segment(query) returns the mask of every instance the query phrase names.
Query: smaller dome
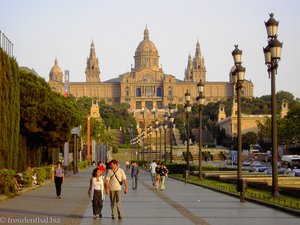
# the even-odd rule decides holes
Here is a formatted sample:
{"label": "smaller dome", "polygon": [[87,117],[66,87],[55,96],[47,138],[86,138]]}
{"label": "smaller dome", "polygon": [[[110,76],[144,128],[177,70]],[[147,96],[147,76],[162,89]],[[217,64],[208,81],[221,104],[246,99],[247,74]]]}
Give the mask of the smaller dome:
{"label": "smaller dome", "polygon": [[58,61],[56,57],[55,62],[55,63],[53,67],[51,68],[50,73],[51,74],[62,74],[62,71],[58,64]]}
{"label": "smaller dome", "polygon": [[49,78],[50,80],[54,80],[58,81],[63,82],[63,74],[61,68],[59,67],[57,58],[56,57],[55,62],[54,66],[51,69],[49,74]]}

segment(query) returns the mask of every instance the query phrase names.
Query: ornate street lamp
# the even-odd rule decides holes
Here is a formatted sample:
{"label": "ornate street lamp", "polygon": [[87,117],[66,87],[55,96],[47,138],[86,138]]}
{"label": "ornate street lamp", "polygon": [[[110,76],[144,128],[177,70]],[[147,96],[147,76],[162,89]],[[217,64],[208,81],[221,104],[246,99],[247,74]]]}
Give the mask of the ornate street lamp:
{"label": "ornate street lamp", "polygon": [[168,126],[168,116],[166,112],[164,115],[164,121],[163,125],[164,131],[164,160],[166,165],[167,161],[167,156],[166,151],[167,153],[166,148],[167,148],[166,145],[167,144],[166,139],[166,133]]}
{"label": "ornate street lamp", "polygon": [[145,132],[143,129],[141,134],[142,146],[142,153],[141,151],[142,157],[141,156],[143,162],[145,159],[144,155],[145,141]]}
{"label": "ornate street lamp", "polygon": [[269,20],[265,24],[267,32],[268,38],[268,44],[263,50],[265,58],[265,63],[268,68],[269,79],[271,76],[271,98],[272,130],[272,194],[273,198],[279,198],[280,196],[279,192],[278,179],[278,164],[277,166],[278,160],[277,131],[276,108],[276,94],[275,75],[277,74],[278,62],[281,58],[282,43],[277,39],[277,33],[279,22],[273,18],[274,14],[271,12]]}
{"label": "ornate street lamp", "polygon": [[[133,126],[134,125],[130,124],[130,142],[134,141],[133,140]],[[131,162],[133,159],[133,154],[132,143],[131,146]]]}
{"label": "ornate street lamp", "polygon": [[241,122],[241,94],[242,84],[244,80],[244,76],[246,69],[241,65],[242,63],[241,59],[242,53],[242,51],[238,49],[238,45],[235,45],[235,48],[232,52],[233,60],[234,58],[235,69],[232,73],[232,77],[235,87],[237,99],[237,109],[238,113],[237,118],[237,126],[238,128],[237,133],[238,137],[237,141],[238,149],[238,166],[237,185],[237,189],[240,193],[240,202],[244,202],[244,183],[242,177],[242,143]]}
{"label": "ornate street lamp", "polygon": [[155,154],[156,158],[156,162],[158,158],[157,156],[158,148],[158,143],[157,134],[159,130],[159,122],[156,118],[155,120],[155,127],[156,141],[156,153]]}
{"label": "ornate street lamp", "polygon": [[199,168],[198,175],[198,179],[200,180],[204,179],[202,177],[202,113],[203,107],[205,100],[205,96],[203,95],[204,89],[204,84],[201,79],[200,81],[197,85],[198,89],[198,95],[196,99],[198,104],[199,110],[199,164],[198,162]]}
{"label": "ornate street lamp", "polygon": [[151,112],[153,115],[155,119],[156,117],[156,108],[152,108]]}
{"label": "ornate street lamp", "polygon": [[161,123],[159,123],[159,127],[160,139],[160,157],[159,155],[160,162],[162,159],[162,137],[161,132],[163,128],[163,124]]}
{"label": "ornate street lamp", "polygon": [[151,164],[152,158],[151,160],[152,148],[151,142],[152,132],[152,125],[150,124],[148,128],[148,134],[150,138],[149,147],[150,147],[149,150],[148,155],[150,156],[148,158]]}
{"label": "ornate street lamp", "polygon": [[172,150],[173,140],[173,124],[174,122],[173,109],[171,104],[169,104],[169,116],[170,132],[170,163],[172,163],[173,159],[172,153],[173,154]]}
{"label": "ornate street lamp", "polygon": [[189,172],[190,168],[190,159],[189,142],[189,138],[190,140],[189,133],[189,114],[191,113],[192,105],[191,106],[190,101],[191,95],[190,93],[187,89],[187,92],[185,94],[185,99],[186,103],[185,101],[184,111],[186,115],[186,124],[187,128],[186,126],[187,140],[187,169]]}

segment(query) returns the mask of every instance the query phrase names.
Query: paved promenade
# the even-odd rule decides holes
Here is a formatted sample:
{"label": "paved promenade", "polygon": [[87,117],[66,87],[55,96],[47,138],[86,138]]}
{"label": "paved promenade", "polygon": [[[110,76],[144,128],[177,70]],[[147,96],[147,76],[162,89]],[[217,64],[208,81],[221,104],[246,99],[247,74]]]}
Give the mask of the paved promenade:
{"label": "paved promenade", "polygon": [[[141,174],[137,190],[130,189],[128,194],[122,196],[123,218],[121,221],[117,219],[113,220],[111,218],[109,198],[107,196],[104,202],[104,207],[102,213],[104,217],[98,220],[94,220],[92,214],[92,207],[87,195],[87,191],[92,168],[88,168],[78,174],[67,177],[63,186],[62,199],[56,199],[54,183],[50,183],[40,188],[25,193],[17,197],[0,201],[0,224],[76,224],[80,225],[97,224],[113,224],[136,225],[140,224],[151,225],[188,225],[192,224],[231,225],[280,225],[284,224],[293,225],[300,225],[300,218],[286,213],[263,206],[248,202],[240,204],[239,199],[216,192],[200,187],[188,184],[168,178],[166,182],[166,190],[162,191],[155,191],[151,185],[150,174],[143,171]],[[131,179],[128,178],[130,188],[131,186]]]}

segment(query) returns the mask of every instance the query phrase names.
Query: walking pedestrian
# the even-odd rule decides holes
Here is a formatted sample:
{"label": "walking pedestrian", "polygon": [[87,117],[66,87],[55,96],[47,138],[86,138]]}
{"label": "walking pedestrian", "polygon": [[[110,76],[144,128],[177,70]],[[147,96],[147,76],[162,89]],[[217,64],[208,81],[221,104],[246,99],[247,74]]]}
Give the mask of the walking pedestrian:
{"label": "walking pedestrian", "polygon": [[111,160],[110,165],[111,170],[108,170],[105,181],[105,184],[106,194],[109,194],[110,198],[111,208],[111,215],[113,220],[115,217],[115,203],[117,209],[119,221],[120,220],[122,219],[121,198],[121,186],[124,182],[125,187],[124,192],[126,195],[128,192],[128,188],[127,179],[124,170],[120,168],[117,160]]}
{"label": "walking pedestrian", "polygon": [[53,170],[52,181],[55,182],[56,192],[57,198],[61,199],[61,190],[62,184],[64,181],[64,170],[63,170],[61,162],[57,162],[57,167]]}
{"label": "walking pedestrian", "polygon": [[102,175],[104,171],[105,173],[106,168],[105,164],[102,163],[102,161],[99,161],[97,164],[97,168],[101,171]]}
{"label": "walking pedestrian", "polygon": [[159,169],[160,179],[160,185],[159,187],[161,191],[165,189],[165,180],[167,175],[169,171],[163,163],[161,163],[161,168]]}
{"label": "walking pedestrian", "polygon": [[161,163],[159,162],[158,161],[156,169],[155,184],[155,189],[158,189],[160,186],[160,172],[159,174],[161,167]]}
{"label": "walking pedestrian", "polygon": [[104,180],[103,173],[98,167],[93,170],[92,177],[90,180],[90,184],[88,192],[89,196],[92,200],[93,214],[95,219],[98,219],[102,217],[102,212],[104,196]]}
{"label": "walking pedestrian", "polygon": [[157,167],[156,160],[152,160],[154,161],[150,164],[149,170],[150,168],[151,178],[151,179],[153,186],[155,186],[155,182],[156,168]]}
{"label": "walking pedestrian", "polygon": [[132,184],[132,188],[133,190],[137,189],[138,175],[139,177],[140,171],[140,170],[136,162],[137,161],[133,161],[131,167],[131,172]]}
{"label": "walking pedestrian", "polygon": [[125,163],[126,173],[128,171],[130,166],[130,163],[127,159]]}

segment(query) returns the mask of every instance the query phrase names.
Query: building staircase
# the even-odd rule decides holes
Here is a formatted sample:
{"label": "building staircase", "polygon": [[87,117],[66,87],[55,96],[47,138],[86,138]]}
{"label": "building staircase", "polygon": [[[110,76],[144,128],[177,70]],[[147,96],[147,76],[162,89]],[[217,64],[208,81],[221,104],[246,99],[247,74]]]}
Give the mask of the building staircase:
{"label": "building staircase", "polygon": [[125,140],[124,133],[118,129],[111,129],[108,131],[109,133],[112,137],[112,145],[119,146],[121,144],[125,144]]}

